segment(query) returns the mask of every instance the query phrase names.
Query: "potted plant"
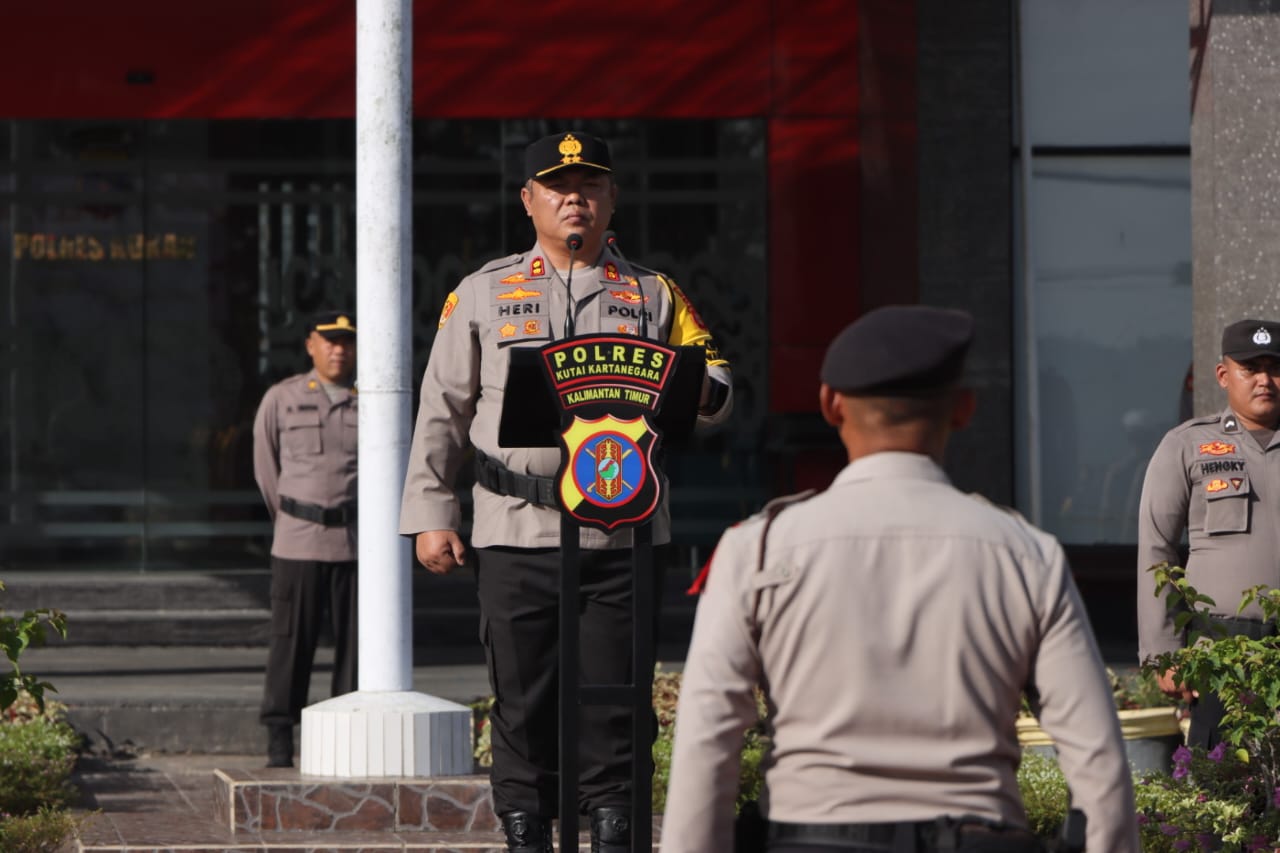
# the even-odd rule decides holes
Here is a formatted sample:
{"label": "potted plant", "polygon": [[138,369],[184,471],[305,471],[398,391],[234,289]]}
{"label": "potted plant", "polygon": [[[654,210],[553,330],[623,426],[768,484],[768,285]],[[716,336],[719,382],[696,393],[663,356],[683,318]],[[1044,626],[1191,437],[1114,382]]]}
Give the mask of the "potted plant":
{"label": "potted plant", "polygon": [[[1153,672],[1137,668],[1118,670],[1107,668],[1128,760],[1136,773],[1170,769],[1173,752],[1184,740],[1177,702],[1160,691]],[[1020,743],[1026,751],[1050,754],[1054,751],[1052,739],[1039,725],[1028,704],[1024,699],[1023,710],[1015,723]]]}

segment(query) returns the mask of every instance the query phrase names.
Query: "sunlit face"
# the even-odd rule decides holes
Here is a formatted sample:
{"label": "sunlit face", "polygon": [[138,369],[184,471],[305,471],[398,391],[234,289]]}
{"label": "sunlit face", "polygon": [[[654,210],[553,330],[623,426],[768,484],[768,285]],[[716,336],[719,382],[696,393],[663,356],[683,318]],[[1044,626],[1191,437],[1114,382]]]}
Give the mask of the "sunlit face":
{"label": "sunlit face", "polygon": [[1239,418],[1246,429],[1274,429],[1280,426],[1280,358],[1263,355],[1239,362],[1225,355],[1216,368],[1216,375],[1219,383],[1226,391],[1229,405]]}
{"label": "sunlit face", "polygon": [[569,167],[530,181],[520,192],[527,213],[531,218],[540,243],[561,245],[572,232],[581,235],[588,246],[596,243],[608,228],[616,201],[617,187],[609,174],[591,168]]}
{"label": "sunlit face", "polygon": [[306,339],[306,350],[318,375],[326,382],[337,384],[347,384],[354,373],[356,362],[356,339],[354,335],[344,334],[331,340],[313,330]]}

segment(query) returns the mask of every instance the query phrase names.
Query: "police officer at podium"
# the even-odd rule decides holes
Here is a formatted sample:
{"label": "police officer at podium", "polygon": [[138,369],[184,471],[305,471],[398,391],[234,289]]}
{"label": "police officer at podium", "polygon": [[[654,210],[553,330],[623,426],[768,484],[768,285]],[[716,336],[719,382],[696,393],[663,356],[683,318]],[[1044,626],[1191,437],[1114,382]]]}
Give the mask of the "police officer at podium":
{"label": "police officer at podium", "polygon": [[306,703],[314,654],[327,612],[336,645],[331,687],[334,696],[356,689],[357,645],[357,398],[354,383],[356,360],[356,326],[352,314],[329,310],[312,317],[304,344],[313,368],[275,384],[266,392],[257,412],[253,428],[255,477],[273,522],[271,557],[271,635],[260,719],[268,730],[268,767],[293,766],[293,730]]}
{"label": "police officer at podium", "polygon": [[[525,149],[525,181],[519,196],[537,237],[531,249],[491,261],[461,281],[445,302],[423,381],[402,504],[401,533],[414,536],[417,559],[438,575],[464,565],[475,569],[481,613],[480,635],[487,654],[492,691],[493,797],[511,852],[551,851],[551,818],[558,813],[558,636],[560,516],[552,484],[561,459],[558,448],[499,448],[498,429],[511,349],[538,346],[582,332],[638,335],[671,344],[701,346],[707,363],[698,416],[699,426],[719,425],[728,417],[732,402],[730,371],[702,320],[675,282],[664,274],[630,263],[605,241],[618,196],[608,144],[586,133],[564,132],[538,139]],[[631,683],[631,534],[583,529],[581,559],[581,683]],[[588,706],[581,711],[579,808],[590,817],[593,850],[612,853],[630,850],[630,728],[627,708]],[[471,549],[460,539],[460,508],[452,484],[473,447],[476,479]],[[664,504],[652,518],[656,565],[670,536],[669,510]]]}
{"label": "police officer at podium", "polygon": [[1024,691],[1038,697],[1040,723],[1052,736],[1076,806],[1086,814],[1089,853],[1138,853],[1132,785],[1107,676],[1060,544],[1016,514],[953,488],[941,465],[950,434],[970,421],[976,400],[961,380],[974,322],[967,313],[922,306],[889,306],[865,314],[835,337],[822,363],[819,409],[846,447],[849,462],[825,492],[774,501],[759,515],[725,532],[716,549],[697,611],[680,694],[661,853],[696,853],[731,849],[743,731],[756,721],[755,686],[764,690],[772,738],[760,806],[766,820],[752,836],[768,853],[987,851],[1035,853],[1043,848],[1028,830],[1015,775],[1021,755],[1014,725]]}

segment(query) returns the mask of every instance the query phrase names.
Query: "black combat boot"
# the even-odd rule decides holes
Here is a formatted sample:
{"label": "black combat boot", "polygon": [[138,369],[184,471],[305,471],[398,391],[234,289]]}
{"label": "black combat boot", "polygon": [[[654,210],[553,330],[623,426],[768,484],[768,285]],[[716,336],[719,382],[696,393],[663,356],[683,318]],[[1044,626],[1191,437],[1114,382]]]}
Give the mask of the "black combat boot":
{"label": "black combat boot", "polygon": [[509,853],[553,853],[551,821],[524,811],[511,811],[500,816]]}
{"label": "black combat boot", "polygon": [[590,815],[591,853],[631,853],[631,815],[628,809],[614,807],[600,807],[592,810]]}
{"label": "black combat boot", "polygon": [[268,756],[267,767],[293,767],[293,726],[286,724],[273,724],[268,727]]}

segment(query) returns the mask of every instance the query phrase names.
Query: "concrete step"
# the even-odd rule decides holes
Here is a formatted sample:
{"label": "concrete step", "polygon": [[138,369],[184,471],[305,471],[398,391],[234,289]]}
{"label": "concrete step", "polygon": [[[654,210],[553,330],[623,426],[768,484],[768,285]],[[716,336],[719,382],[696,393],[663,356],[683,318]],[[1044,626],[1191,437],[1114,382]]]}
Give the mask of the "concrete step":
{"label": "concrete step", "polygon": [[[266,568],[215,572],[15,572],[0,578],[6,587],[0,594],[0,610],[11,613],[40,608],[61,609],[68,617],[68,637],[64,640],[50,634],[50,645],[83,646],[265,646],[269,640],[270,574]],[[438,577],[419,570],[413,574],[413,632],[415,649],[429,652],[477,647],[479,612],[473,576],[466,573]],[[684,580],[670,577],[663,595],[659,632],[663,648],[682,657],[689,638],[696,601],[683,595]]]}

